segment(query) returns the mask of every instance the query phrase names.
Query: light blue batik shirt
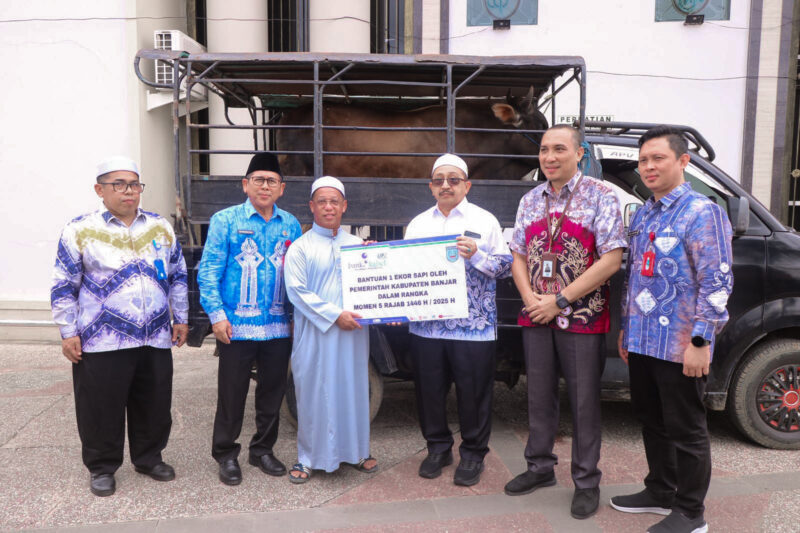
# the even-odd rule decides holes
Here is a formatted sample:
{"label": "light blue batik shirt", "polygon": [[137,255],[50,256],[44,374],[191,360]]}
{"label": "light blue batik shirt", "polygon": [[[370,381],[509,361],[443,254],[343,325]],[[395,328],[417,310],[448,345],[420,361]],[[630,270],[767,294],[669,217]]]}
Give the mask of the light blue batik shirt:
{"label": "light blue batik shirt", "polygon": [[[711,341],[712,355],[715,336],[728,320],[727,303],[733,287],[731,240],[732,232],[728,217],[722,208],[684,183],[656,202],[652,197],[635,213],[630,224],[628,264],[626,274],[626,290],[623,294],[621,324],[623,331],[623,347],[632,352],[678,363],[683,363],[683,355],[694,335]],[[653,276],[642,275],[643,254],[649,250],[655,253]]]}
{"label": "light blue batik shirt", "polygon": [[466,230],[481,236],[475,239],[478,251],[465,262],[469,317],[462,319],[411,322],[408,331],[419,336],[430,338],[479,341],[492,341],[496,339],[497,308],[496,303],[496,280],[510,275],[512,256],[497,219],[489,212],[464,199],[446,216],[435,206],[418,215],[408,224],[405,239],[457,234],[463,235]]}
{"label": "light blue batik shirt", "polygon": [[263,340],[290,337],[290,322],[283,278],[283,261],[287,249],[301,234],[300,224],[294,216],[274,205],[271,218],[267,221],[255,209],[249,199],[244,203],[219,211],[212,216],[197,276],[201,303],[213,324],[226,319],[232,324],[232,340]]}

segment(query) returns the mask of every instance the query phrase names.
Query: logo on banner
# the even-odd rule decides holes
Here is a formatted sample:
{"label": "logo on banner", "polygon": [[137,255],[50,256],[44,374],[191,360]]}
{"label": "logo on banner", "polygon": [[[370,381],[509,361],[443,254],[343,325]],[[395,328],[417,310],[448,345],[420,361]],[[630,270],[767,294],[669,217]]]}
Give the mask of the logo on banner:
{"label": "logo on banner", "polygon": [[456,262],[458,258],[458,251],[457,246],[447,246],[445,252],[446,250],[446,257],[448,261],[452,262]]}
{"label": "logo on banner", "polygon": [[363,252],[362,253],[358,262],[348,262],[348,268],[355,270],[369,270],[383,268],[386,266],[387,260],[387,255],[385,251],[381,251],[377,252],[373,251]]}

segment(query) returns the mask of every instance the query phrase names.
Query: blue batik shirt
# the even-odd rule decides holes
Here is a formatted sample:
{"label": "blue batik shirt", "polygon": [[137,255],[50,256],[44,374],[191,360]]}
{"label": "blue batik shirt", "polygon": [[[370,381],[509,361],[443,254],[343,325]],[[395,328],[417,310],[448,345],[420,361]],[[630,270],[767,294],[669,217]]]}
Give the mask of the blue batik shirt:
{"label": "blue batik shirt", "polygon": [[[626,290],[623,294],[621,324],[623,331],[623,345],[628,351],[682,364],[684,353],[694,335],[711,341],[712,355],[715,336],[728,320],[727,304],[733,285],[731,241],[732,231],[727,215],[722,208],[684,183],[658,201],[651,197],[634,215],[630,224],[628,265],[626,275]],[[649,250],[655,251],[655,263],[653,276],[642,275],[643,254]]]}
{"label": "blue batik shirt", "polygon": [[198,282],[201,304],[213,324],[227,319],[232,325],[232,340],[265,340],[290,337],[290,321],[283,277],[283,263],[285,254],[291,243],[301,235],[300,225],[294,216],[274,205],[271,218],[267,221],[255,209],[249,199],[243,203],[220,211],[212,216],[201,262],[198,268]]}
{"label": "blue batik shirt", "polygon": [[418,215],[409,223],[405,235],[406,239],[458,234],[470,231],[481,236],[476,238],[477,252],[465,264],[469,317],[461,319],[412,322],[409,326],[410,333],[427,338],[479,341],[496,341],[497,310],[496,305],[496,280],[510,276],[512,257],[498,221],[491,213],[464,199],[446,216],[435,206]]}

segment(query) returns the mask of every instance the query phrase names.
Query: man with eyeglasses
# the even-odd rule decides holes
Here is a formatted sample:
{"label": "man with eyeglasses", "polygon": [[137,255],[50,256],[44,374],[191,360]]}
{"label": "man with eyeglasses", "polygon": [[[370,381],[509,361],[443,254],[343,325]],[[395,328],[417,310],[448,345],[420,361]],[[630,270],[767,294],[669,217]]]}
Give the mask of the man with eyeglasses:
{"label": "man with eyeglasses", "polygon": [[198,271],[201,304],[210,318],[218,349],[218,398],[212,438],[212,455],[219,464],[219,480],[226,485],[239,485],[243,479],[238,460],[241,447],[237,440],[240,435],[253,362],[257,365],[255,400],[256,431],[249,443],[249,463],[269,475],[281,476],[286,473],[285,465],[272,454],[278,434],[280,404],[284,398],[291,346],[290,317],[283,279],[283,260],[289,245],[302,233],[297,218],[275,205],[285,188],[278,160],[273,153],[261,152],[253,156],[241,184],[247,199],[244,203],[221,210],[212,216]]}
{"label": "man with eyeglasses", "polygon": [[72,365],[77,424],[82,447],[82,459],[90,473],[90,491],[97,496],[110,496],[116,489],[114,474],[122,463],[127,416],[130,457],[136,471],[159,481],[169,481],[175,478],[175,470],[161,459],[171,428],[172,356],[170,347],[184,345],[188,331],[187,273],[180,246],[170,225],[162,216],[138,208],[144,184],[139,181],[139,171],[134,161],[125,157],[112,157],[98,165],[95,191],[105,206],[96,212],[78,217],[67,224],[60,237],[54,271],[51,299],[54,321],[59,325],[62,338],[62,352]]}
{"label": "man with eyeglasses", "polygon": [[428,454],[419,467],[420,477],[431,479],[440,476],[443,468],[453,462],[452,448],[454,440],[447,423],[446,400],[451,385],[455,383],[462,441],[459,449],[460,461],[453,478],[455,485],[470,486],[479,482],[491,432],[491,412],[495,367],[495,347],[497,314],[495,298],[496,279],[509,276],[512,257],[497,219],[489,212],[469,202],[466,197],[471,187],[466,162],[454,154],[443,154],[433,165],[429,187],[437,203],[413,219],[406,229],[405,239],[458,234],[457,247],[465,262],[469,309],[469,317],[456,320],[411,322],[410,327],[417,404],[421,429],[427,444]]}

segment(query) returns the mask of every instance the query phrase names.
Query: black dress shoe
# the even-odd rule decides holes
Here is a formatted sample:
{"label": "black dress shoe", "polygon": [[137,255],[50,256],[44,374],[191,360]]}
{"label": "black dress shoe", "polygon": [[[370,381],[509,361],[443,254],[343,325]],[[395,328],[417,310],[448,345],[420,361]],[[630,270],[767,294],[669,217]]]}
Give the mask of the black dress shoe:
{"label": "black dress shoe", "polygon": [[552,471],[541,473],[535,473],[530,471],[526,471],[508,482],[505,486],[505,493],[512,496],[528,494],[539,488],[555,485],[556,483],[554,472]]}
{"label": "black dress shoe", "polygon": [[444,453],[429,453],[419,467],[419,476],[428,479],[433,479],[441,475],[442,469],[445,466],[452,464],[453,460],[452,450],[449,450]]}
{"label": "black dress shoe", "polygon": [[249,463],[250,465],[259,467],[264,473],[274,476],[282,476],[286,474],[286,469],[285,465],[271,454],[264,454],[259,457],[255,456],[249,456]]}
{"label": "black dress shoe", "polygon": [[148,476],[157,481],[170,481],[175,479],[175,472],[172,466],[162,462],[150,468],[135,466],[135,471]]}
{"label": "black dress shoe", "polygon": [[219,478],[224,484],[234,486],[240,484],[242,480],[242,473],[237,459],[223,459],[219,465]]}
{"label": "black dress shoe", "polygon": [[459,463],[454,475],[454,484],[461,486],[471,486],[476,484],[479,482],[481,473],[484,467],[484,463],[481,461],[466,460],[462,459]]}
{"label": "black dress shoe", "polygon": [[103,497],[112,495],[115,491],[115,479],[113,474],[96,474],[92,473],[90,477],[90,490],[95,496]]}
{"label": "black dress shoe", "polygon": [[573,518],[580,519],[585,519],[595,514],[598,508],[599,502],[599,487],[584,489],[576,489],[573,496],[571,507],[571,514]]}

